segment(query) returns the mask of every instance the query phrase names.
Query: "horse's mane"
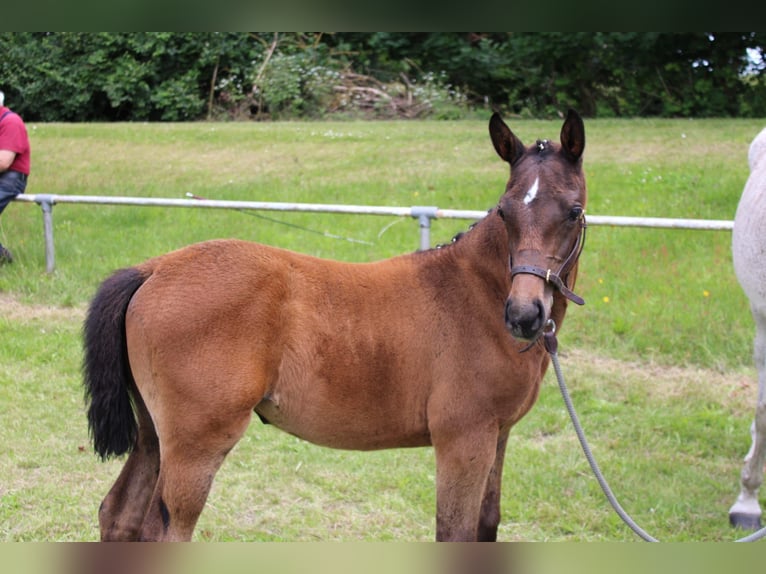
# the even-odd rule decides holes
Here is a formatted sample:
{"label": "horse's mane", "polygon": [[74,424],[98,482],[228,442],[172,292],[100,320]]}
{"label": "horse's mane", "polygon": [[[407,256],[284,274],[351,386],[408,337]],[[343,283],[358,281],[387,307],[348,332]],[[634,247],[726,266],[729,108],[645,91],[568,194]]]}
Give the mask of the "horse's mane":
{"label": "horse's mane", "polygon": [[[430,249],[427,251],[441,250],[450,247],[456,243],[468,233],[474,229],[480,223],[485,220],[483,219],[472,222],[469,226],[467,230],[458,232],[457,234],[453,236],[449,243],[441,243]],[[496,208],[494,207],[487,210],[488,215]]]}

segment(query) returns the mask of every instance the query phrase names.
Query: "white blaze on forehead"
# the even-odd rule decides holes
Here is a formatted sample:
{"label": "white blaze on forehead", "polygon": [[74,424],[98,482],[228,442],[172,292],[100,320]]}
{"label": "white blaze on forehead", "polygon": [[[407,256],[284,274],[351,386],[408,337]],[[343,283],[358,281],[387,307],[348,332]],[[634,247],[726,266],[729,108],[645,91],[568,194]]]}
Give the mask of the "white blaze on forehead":
{"label": "white blaze on forehead", "polygon": [[539,182],[539,178],[536,178],[533,184],[527,192],[523,200],[524,204],[527,205],[535,199],[537,195]]}

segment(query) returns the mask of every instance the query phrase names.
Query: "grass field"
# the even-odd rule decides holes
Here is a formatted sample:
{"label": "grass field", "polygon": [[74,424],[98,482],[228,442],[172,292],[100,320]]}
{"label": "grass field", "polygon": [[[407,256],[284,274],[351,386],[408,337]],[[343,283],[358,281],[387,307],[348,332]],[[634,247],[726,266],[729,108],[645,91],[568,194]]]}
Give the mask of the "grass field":
{"label": "grass field", "polygon": [[[590,227],[577,290],[588,302],[582,309],[572,306],[561,334],[562,364],[575,402],[600,463],[626,509],[652,534],[663,540],[731,540],[726,513],[736,495],[741,458],[749,445],[748,428],[756,394],[751,358],[752,319],[732,271],[729,233]],[[293,226],[238,212],[204,210],[60,205],[54,208],[57,271],[45,275],[41,219],[37,206],[13,203],[0,218],[0,241],[14,251],[16,263],[0,268],[0,402],[4,422],[0,434],[0,503],[0,541],[96,540],[96,508],[120,468],[120,460],[101,464],[89,448],[80,381],[80,328],[85,305],[100,281],[112,270],[190,243],[214,237],[239,237],[348,261],[367,261],[413,250],[418,244],[417,223],[410,219],[336,215],[268,214]],[[34,169],[28,193],[119,195],[183,198],[188,191],[209,198],[484,209],[494,206],[507,178],[507,166],[495,155],[483,121],[364,123],[31,125]],[[351,453],[315,447],[255,422],[219,474],[196,534],[199,540],[431,540],[434,532],[433,453],[428,449]],[[585,156],[590,214],[732,219],[747,173],[747,147],[764,122],[737,120],[586,120],[587,144]],[[578,447],[553,380],[548,378],[536,407],[514,430],[507,457],[501,540],[635,540],[608,508]],[[558,137],[560,122],[508,120],[523,141]],[[469,222],[437,221],[431,230],[434,243],[447,241]],[[295,226],[365,241],[372,245],[328,238]]]}

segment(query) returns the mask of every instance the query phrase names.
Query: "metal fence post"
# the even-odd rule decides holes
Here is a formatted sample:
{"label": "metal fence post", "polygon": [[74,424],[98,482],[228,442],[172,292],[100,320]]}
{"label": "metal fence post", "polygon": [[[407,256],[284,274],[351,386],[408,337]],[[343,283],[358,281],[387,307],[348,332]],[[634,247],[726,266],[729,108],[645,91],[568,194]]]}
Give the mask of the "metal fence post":
{"label": "metal fence post", "polygon": [[431,219],[434,219],[438,217],[438,207],[432,206],[413,206],[411,209],[411,216],[418,219],[420,230],[420,244],[419,251],[430,249],[430,237]]}
{"label": "metal fence post", "polygon": [[46,272],[51,274],[55,268],[55,251],[53,233],[53,211],[54,199],[52,195],[38,194],[34,200],[41,206],[43,215],[44,236],[45,248]]}

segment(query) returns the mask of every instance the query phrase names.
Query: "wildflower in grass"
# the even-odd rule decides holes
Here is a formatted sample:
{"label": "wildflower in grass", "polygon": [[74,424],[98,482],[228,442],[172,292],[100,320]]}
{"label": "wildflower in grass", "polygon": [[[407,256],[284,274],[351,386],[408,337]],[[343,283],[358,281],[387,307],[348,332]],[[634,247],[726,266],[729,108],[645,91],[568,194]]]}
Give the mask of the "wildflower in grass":
{"label": "wildflower in grass", "polygon": [[703,290],[702,295],[704,296],[702,297],[708,298],[710,296],[710,292],[707,290]]}
{"label": "wildflower in grass", "polygon": [[604,296],[602,300],[603,302],[608,304],[610,302],[610,298],[608,296]]}

